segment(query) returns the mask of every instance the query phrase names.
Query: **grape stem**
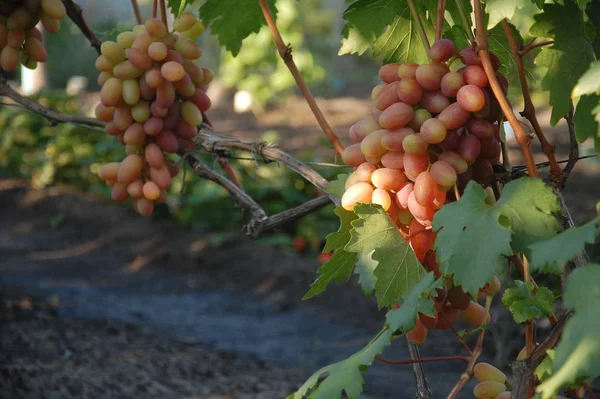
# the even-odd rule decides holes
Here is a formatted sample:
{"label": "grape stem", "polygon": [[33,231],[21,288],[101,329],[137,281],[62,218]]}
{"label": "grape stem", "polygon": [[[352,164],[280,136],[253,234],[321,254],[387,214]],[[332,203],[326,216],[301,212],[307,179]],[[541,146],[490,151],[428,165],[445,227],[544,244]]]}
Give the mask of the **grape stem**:
{"label": "grape stem", "polygon": [[165,25],[167,28],[167,32],[168,30],[168,22],[167,13],[166,4],[165,0],[160,0],[160,5],[161,11],[162,21]]}
{"label": "grape stem", "polygon": [[272,14],[266,0],[258,0],[265,19],[270,29],[277,47],[280,56],[292,74],[298,87],[305,98],[319,125],[338,154],[342,154],[344,148],[341,142],[325,118],[309,88],[300,73],[293,59],[291,46],[285,45],[278,29],[276,25]]}
{"label": "grape stem", "polygon": [[426,358],[397,361],[391,360],[386,359],[379,355],[375,357],[379,361],[386,364],[395,365],[402,365],[418,363],[436,362],[458,360],[469,361],[470,357],[468,356],[462,356],[458,355],[454,356],[447,356]]}
{"label": "grape stem", "polygon": [[417,30],[419,34],[421,41],[427,52],[428,57],[431,61],[429,54],[430,45],[421,19],[413,0],[408,0],[408,4],[413,21],[417,26]]}
{"label": "grape stem", "polygon": [[453,388],[449,395],[448,394],[447,399],[452,399],[456,398],[465,384],[469,381],[473,374],[473,370],[482,351],[483,340],[487,327],[485,324],[488,318],[493,297],[492,295],[487,295],[485,305],[485,313],[483,322],[480,328],[481,328],[476,345],[469,359],[469,362],[465,371],[461,376],[459,380]]}
{"label": "grape stem", "polygon": [[570,145],[570,149],[569,156],[567,164],[563,170],[563,178],[562,182],[564,186],[567,180],[576,164],[579,159],[579,145],[577,141],[575,130],[574,121],[574,108],[572,104],[565,119],[567,123],[569,133]]}
{"label": "grape stem", "polygon": [[96,51],[100,56],[101,52],[100,49],[102,43],[91,29],[85,20],[83,16],[82,8],[71,0],[62,0],[66,10],[67,14],[72,21],[77,25],[83,34],[88,40],[90,44]]}
{"label": "grape stem", "polygon": [[557,163],[555,155],[555,146],[550,144],[546,138],[541,127],[536,115],[536,111],[531,96],[525,72],[522,55],[519,51],[519,47],[510,29],[510,27],[506,19],[502,19],[501,24],[516,63],[519,78],[523,96],[524,110],[519,114],[529,120],[540,143],[543,151],[550,163],[551,173],[553,180],[557,183],[562,180],[562,173],[561,169]]}
{"label": "grape stem", "polygon": [[138,0],[131,0],[132,6],[136,19],[138,25],[141,25],[143,22],[139,5],[137,1]]}
{"label": "grape stem", "polygon": [[156,18],[157,17],[158,5],[158,0],[153,0],[152,17],[152,18]]}
{"label": "grape stem", "polygon": [[535,178],[539,176],[535,165],[529,136],[517,119],[512,109],[512,107],[501,88],[492,65],[488,50],[488,41],[483,21],[483,16],[481,0],[474,0],[474,7],[476,23],[476,34],[477,50],[490,85],[495,96],[498,101],[503,112],[512,127],[525,159],[528,171],[530,177]]}
{"label": "grape stem", "polygon": [[442,34],[444,19],[444,17],[446,2],[445,0],[438,0],[437,9],[436,14],[437,12],[436,30],[435,35],[435,39],[436,41],[441,39],[442,38]]}
{"label": "grape stem", "polygon": [[536,48],[554,44],[554,40],[550,40],[534,44],[533,45],[533,41],[535,41],[535,37],[532,42],[530,44],[519,50],[519,54],[522,56],[526,55],[527,53]]}

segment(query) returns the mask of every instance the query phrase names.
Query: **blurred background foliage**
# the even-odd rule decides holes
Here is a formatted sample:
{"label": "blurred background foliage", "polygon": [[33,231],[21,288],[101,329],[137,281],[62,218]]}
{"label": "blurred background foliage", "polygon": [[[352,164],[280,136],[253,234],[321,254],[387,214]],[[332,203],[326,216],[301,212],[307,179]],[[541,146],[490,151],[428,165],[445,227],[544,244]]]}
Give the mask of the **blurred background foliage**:
{"label": "blurred background foliage", "polygon": [[[28,179],[37,187],[64,184],[84,192],[109,197],[111,191],[94,174],[100,163],[123,159],[123,149],[113,137],[83,127],[63,124],[52,128],[43,118],[15,107],[3,106],[0,110],[0,175]],[[292,45],[294,58],[314,94],[326,98],[349,96],[368,99],[373,86],[379,83],[378,75],[379,61],[371,59],[368,52],[361,56],[337,56],[343,24],[342,13],[346,6],[344,0],[277,0],[278,24],[285,41]],[[208,30],[199,40],[203,50],[203,64],[216,70],[217,79],[211,86],[225,88],[232,97],[237,90],[249,93],[254,102],[250,109],[256,113],[285,101],[291,95],[299,95],[293,78],[278,56],[269,31],[265,28],[246,39],[237,58],[221,48]],[[86,103],[84,93],[65,92],[73,76],[87,78],[87,92],[97,92],[96,53],[75,25],[66,19],[59,33],[45,37],[49,58],[46,64],[47,86],[36,98],[46,105],[65,113],[91,113],[92,105]],[[239,229],[244,217],[242,212],[233,209],[230,197],[219,187],[182,171],[171,188],[172,195],[168,204],[157,215],[171,215],[181,224],[214,233],[215,240]],[[291,171],[273,164],[267,165],[245,160],[233,161],[245,189],[271,214],[293,207],[315,196],[315,189]],[[129,0],[78,0],[90,25],[102,40],[114,39],[118,33],[132,28],[135,23]],[[337,228],[337,222],[330,206],[285,227],[281,234],[266,238],[273,244],[289,246],[300,235],[310,251],[320,251],[324,236]],[[526,57],[526,65],[531,77],[535,101],[540,104],[548,98],[537,89],[543,72],[532,63],[537,52],[533,51]],[[527,33],[537,10],[533,5],[528,5],[516,15],[514,22],[522,33]],[[516,76],[508,76],[511,80],[510,99],[517,107],[521,100]],[[320,172],[329,180],[342,171],[333,168],[319,168]],[[295,155],[305,161],[314,161],[317,156],[310,150]],[[140,1],[143,15],[150,15],[150,1]],[[17,81],[21,76],[17,73],[9,77]],[[206,158],[206,162],[214,162],[214,158]],[[224,106],[232,106],[225,100]]]}

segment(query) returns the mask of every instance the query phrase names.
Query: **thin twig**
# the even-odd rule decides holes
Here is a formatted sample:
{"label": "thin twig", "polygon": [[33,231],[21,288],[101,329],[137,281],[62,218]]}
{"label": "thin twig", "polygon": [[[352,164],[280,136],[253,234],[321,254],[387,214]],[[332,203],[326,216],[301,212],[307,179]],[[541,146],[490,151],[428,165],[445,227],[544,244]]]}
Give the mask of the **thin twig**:
{"label": "thin twig", "polygon": [[421,359],[418,346],[414,344],[408,339],[408,335],[405,334],[406,341],[410,359],[414,361],[412,365],[416,388],[417,391],[414,397],[416,399],[433,399],[433,393],[432,393],[426,378],[422,363],[418,362]]}
{"label": "thin twig", "polygon": [[430,45],[421,19],[417,9],[416,8],[413,0],[408,0],[408,4],[413,21],[417,26],[417,31],[424,46],[427,52],[429,58],[429,53]]}
{"label": "thin twig", "polygon": [[138,0],[131,0],[132,6],[136,19],[138,25],[141,25],[143,22],[139,5],[137,1]]}
{"label": "thin twig", "polygon": [[51,125],[54,126],[60,123],[71,123],[83,125],[87,125],[100,127],[104,127],[104,123],[96,119],[85,116],[79,115],[62,114],[44,106],[35,101],[23,96],[14,90],[4,79],[0,77],[0,96],[5,96],[11,99],[25,108],[41,115],[50,121]]}
{"label": "thin twig", "polygon": [[554,40],[549,40],[544,42],[536,43],[538,44],[533,44],[533,42],[536,38],[533,39],[533,40],[530,44],[524,47],[523,49],[519,50],[519,54],[522,56],[526,55],[527,53],[536,48],[540,47],[554,44]]}
{"label": "thin twig", "polygon": [[160,0],[161,14],[162,18],[162,22],[164,23],[168,31],[168,22],[167,13],[166,4],[165,0]]}
{"label": "thin twig", "polygon": [[550,144],[546,138],[537,117],[535,107],[533,103],[529,89],[522,57],[519,53],[519,48],[506,19],[502,19],[501,23],[512,53],[516,63],[518,73],[524,101],[524,110],[519,114],[529,120],[540,143],[543,151],[550,163],[551,173],[555,183],[560,182],[562,173],[556,161],[555,152],[555,146]]}
{"label": "thin twig", "polygon": [[266,0],[258,0],[263,14],[272,34],[280,56],[292,74],[295,80],[297,85],[304,96],[316,119],[319,125],[337,152],[341,155],[344,149],[343,145],[325,118],[316,101],[293,60],[291,47],[285,45],[275,22]]}
{"label": "thin twig", "polygon": [[495,96],[499,103],[504,114],[511,125],[524,156],[529,174],[533,178],[537,177],[538,175],[531,149],[530,139],[514,114],[512,108],[499,83],[492,65],[488,50],[488,42],[483,21],[483,14],[480,0],[474,0],[474,6],[476,21],[476,39],[478,48],[478,52],[484,69],[488,78],[489,83]]}
{"label": "thin twig", "polygon": [[67,14],[72,21],[77,25],[83,34],[89,41],[92,47],[96,50],[98,54],[101,54],[100,48],[102,43],[88,25],[83,17],[83,13],[82,8],[71,0],[62,0],[67,12]]}
{"label": "thin twig", "polygon": [[575,130],[574,121],[574,109],[572,104],[565,119],[567,121],[568,131],[569,129],[570,147],[569,158],[567,164],[563,170],[563,176],[562,181],[563,189],[566,184],[568,178],[579,158],[579,145],[577,141]]}
{"label": "thin twig", "polygon": [[466,369],[450,393],[447,397],[447,399],[452,399],[456,398],[465,384],[469,381],[473,374],[473,370],[482,351],[483,340],[487,327],[482,327],[487,324],[487,320],[489,316],[489,313],[493,296],[487,294],[486,298],[484,319],[482,323],[481,330],[477,342],[476,346],[473,351]]}
{"label": "thin twig", "polygon": [[444,19],[445,8],[446,4],[445,5],[445,0],[438,0],[437,9],[437,15],[436,28],[435,39],[436,41],[441,39],[442,35]]}
{"label": "thin twig", "polygon": [[157,17],[158,7],[158,0],[153,0],[152,17],[155,18]]}
{"label": "thin twig", "polygon": [[446,356],[427,358],[423,358],[416,360],[409,360],[395,361],[386,359],[379,355],[376,355],[376,359],[381,362],[386,364],[395,365],[403,365],[417,363],[425,363],[432,362],[449,361],[456,360],[469,361],[470,357],[468,356],[462,356],[458,355],[454,356]]}

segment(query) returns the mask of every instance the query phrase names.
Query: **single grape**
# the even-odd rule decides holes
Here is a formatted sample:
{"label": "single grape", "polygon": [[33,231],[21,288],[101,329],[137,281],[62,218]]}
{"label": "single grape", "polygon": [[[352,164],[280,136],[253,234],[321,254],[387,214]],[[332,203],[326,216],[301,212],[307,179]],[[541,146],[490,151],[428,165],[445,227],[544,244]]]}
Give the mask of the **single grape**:
{"label": "single grape", "polygon": [[98,120],[102,121],[107,122],[112,120],[115,109],[114,107],[108,107],[104,106],[101,102],[96,106],[95,111],[95,115]]}
{"label": "single grape", "polygon": [[400,80],[400,78],[398,75],[398,71],[399,63],[393,63],[391,64],[387,64],[382,66],[379,71],[379,76],[382,81],[386,83],[391,83]]}
{"label": "single grape", "polygon": [[478,119],[476,118],[469,121],[466,126],[469,132],[477,137],[482,140],[489,139],[494,137],[494,125],[490,122],[484,119]]}
{"label": "single grape", "polygon": [[129,126],[124,133],[124,143],[132,145],[140,145],[144,143],[146,139],[146,134],[141,123],[136,122]]}
{"label": "single grape", "polygon": [[133,198],[139,198],[143,196],[143,187],[144,183],[141,179],[137,179],[127,185],[127,191],[129,195]]}
{"label": "single grape", "polygon": [[362,182],[361,181],[356,171],[353,171],[348,177],[345,182],[345,190],[347,190],[352,186],[360,182]]}
{"label": "single grape", "polygon": [[445,151],[438,155],[438,160],[447,162],[449,164],[453,167],[457,174],[462,174],[468,169],[468,165],[466,161],[460,157],[458,153],[451,151]]}
{"label": "single grape", "polygon": [[151,111],[148,102],[144,101],[141,101],[131,107],[131,114],[133,118],[136,122],[143,123],[149,119],[151,115]]}
{"label": "single grape", "polygon": [[159,39],[164,37],[168,33],[167,28],[163,22],[156,18],[148,18],[145,23],[146,30],[149,35],[154,38],[158,38]]}
{"label": "single grape", "polygon": [[469,164],[473,164],[479,155],[481,150],[481,144],[479,140],[476,136],[472,135],[468,135],[461,138],[459,145],[458,152],[461,157]]}
{"label": "single grape", "polygon": [[379,168],[372,173],[371,178],[371,182],[375,187],[390,191],[395,191],[400,189],[405,181],[405,176],[401,171],[393,169],[387,168]]}
{"label": "single grape", "polygon": [[463,77],[467,84],[472,84],[478,86],[482,88],[488,84],[488,79],[486,74],[484,70],[481,66],[475,65],[468,65],[463,71]]}
{"label": "single grape", "polygon": [[408,126],[415,131],[419,131],[421,126],[424,122],[432,117],[431,113],[427,110],[423,108],[419,108],[414,111],[414,115]]}
{"label": "single grape", "polygon": [[175,31],[179,32],[183,32],[193,28],[197,20],[196,16],[191,12],[187,11],[182,13],[174,22],[173,27]]}
{"label": "single grape", "polygon": [[341,200],[341,204],[343,208],[349,211],[353,211],[354,206],[359,203],[371,203],[372,195],[374,190],[372,186],[368,183],[360,182],[353,185],[347,189],[343,195]]}
{"label": "single grape", "polygon": [[416,77],[416,71],[419,66],[418,64],[412,63],[401,63],[398,67],[397,73],[400,79],[415,79]]}
{"label": "single grape", "polygon": [[387,130],[378,130],[373,132],[372,132],[365,137],[362,142],[358,144],[362,152],[365,156],[372,157],[380,157],[388,151],[381,144],[383,136],[387,134]]}
{"label": "single grape", "polygon": [[448,97],[456,97],[459,89],[465,85],[464,77],[458,72],[449,72],[443,76],[441,81],[440,88],[442,94]]}
{"label": "single grape", "polygon": [[489,185],[494,179],[494,173],[492,165],[485,159],[481,158],[477,158],[472,165],[473,173],[473,180],[483,185]]}
{"label": "single grape", "polygon": [[374,100],[374,104],[376,108],[382,111],[386,110],[391,105],[399,102],[400,100],[397,93],[397,89],[399,82],[394,82],[387,85],[379,90]]}
{"label": "single grape", "polygon": [[166,82],[160,86],[156,90],[156,99],[157,105],[163,108],[169,108],[175,102],[176,96],[176,92],[174,86],[170,82]]}
{"label": "single grape", "polygon": [[137,36],[133,32],[129,31],[126,31],[121,33],[117,36],[116,41],[122,48],[127,49],[131,48]]}
{"label": "single grape", "polygon": [[423,91],[421,87],[417,81],[412,79],[407,79],[400,81],[397,87],[397,93],[400,100],[405,103],[410,105],[414,105],[418,104],[421,100]]}
{"label": "single grape", "polygon": [[[417,219],[413,219],[410,223],[409,230],[409,242],[417,258],[421,262],[423,262],[428,251],[433,247],[434,237],[431,229],[426,229],[426,226],[422,225]],[[410,198],[414,196],[410,196],[409,199],[409,203],[413,203]],[[417,215],[412,214],[417,218]]]}
{"label": "single grape", "polygon": [[140,98],[140,88],[138,80],[132,80],[124,80],[122,83],[122,96],[125,103],[129,105],[134,105],[139,102]]}
{"label": "single grape", "polygon": [[472,47],[469,47],[462,49],[459,53],[460,58],[463,63],[464,64],[468,66],[471,65],[476,65],[480,66],[481,65],[481,61],[479,57]]}
{"label": "single grape", "polygon": [[[437,312],[435,312],[435,307],[434,309],[434,315],[433,317],[420,313],[418,314],[419,318],[420,321],[425,328],[430,329],[435,327],[437,323]],[[429,254],[426,256],[429,257]]]}
{"label": "single grape", "polygon": [[175,42],[174,49],[186,59],[195,60],[201,57],[202,51],[200,47],[196,42],[191,39],[184,37],[179,37]]}
{"label": "single grape", "polygon": [[117,178],[117,182],[127,184],[133,182],[141,173],[143,168],[143,164],[142,159],[139,155],[128,155],[121,163],[118,171]]}
{"label": "single grape", "polygon": [[391,151],[384,154],[381,158],[381,163],[384,167],[388,168],[401,170],[404,169],[404,161],[403,163],[404,156],[404,152],[398,151]]}
{"label": "single grape", "polygon": [[429,54],[432,61],[437,62],[444,62],[446,61],[456,54],[457,50],[455,44],[451,40],[447,39],[441,39],[436,41],[435,41],[429,50]]}
{"label": "single grape", "polygon": [[168,169],[163,165],[162,167],[157,169],[155,168],[150,168],[150,176],[152,180],[156,183],[159,188],[164,189],[168,188],[171,182],[172,177],[171,176]]}
{"label": "single grape", "polygon": [[406,153],[415,154],[425,154],[428,148],[428,144],[423,138],[420,134],[412,134],[405,137],[403,141],[403,148]]}
{"label": "single grape", "polygon": [[181,64],[174,61],[168,61],[162,65],[161,69],[161,73],[165,79],[171,82],[174,82],[183,78],[185,74],[185,70]]}
{"label": "single grape", "polygon": [[388,191],[385,190],[380,188],[377,188],[373,191],[371,203],[380,205],[386,212],[390,207],[392,203],[390,195],[389,195]]}
{"label": "single grape", "polygon": [[121,163],[119,162],[111,162],[102,165],[98,170],[97,173],[100,178],[106,181],[117,181],[117,176]]}
{"label": "single grape", "polygon": [[419,223],[425,226],[431,226],[433,218],[434,212],[432,206],[423,206],[416,201],[415,195],[414,191],[408,196],[408,208],[415,218]]}
{"label": "single grape", "polygon": [[491,319],[489,314],[485,318],[486,314],[485,309],[481,305],[474,301],[470,301],[469,306],[465,309],[461,310],[461,314],[467,323],[478,327],[485,323],[489,323]]}
{"label": "single grape", "polygon": [[125,49],[117,43],[112,41],[104,41],[101,46],[101,54],[109,61],[114,65],[116,65],[120,63],[126,59]]}
{"label": "single grape", "polygon": [[454,286],[448,290],[447,299],[452,307],[460,310],[464,310],[469,307],[470,299],[469,295],[464,292],[461,286]]}
{"label": "single grape", "polygon": [[152,181],[147,181],[143,186],[143,194],[145,198],[151,201],[157,200],[160,197],[160,193],[161,189]]}
{"label": "single grape", "polygon": [[129,195],[127,191],[127,184],[119,183],[115,183],[117,184],[114,184],[111,191],[111,195],[112,199],[116,202],[121,202],[125,200],[129,197]]}
{"label": "single grape", "polygon": [[430,118],[423,123],[420,129],[420,135],[427,143],[432,144],[436,144],[441,143],[445,139],[447,134],[447,130],[444,124],[438,119],[434,118]]}
{"label": "single grape", "polygon": [[135,67],[129,60],[124,60],[126,61],[121,62],[114,67],[113,72],[116,77],[123,80],[130,79],[136,79],[144,74],[144,70],[140,68]]}
{"label": "single grape", "polygon": [[440,113],[451,104],[448,98],[438,91],[427,91],[423,93],[421,100],[420,105],[428,111],[434,114]]}
{"label": "single grape", "polygon": [[440,148],[444,151],[456,151],[458,148],[460,140],[462,136],[460,135],[459,134],[457,130],[447,130],[447,134],[446,137],[443,142],[439,144]]}
{"label": "single grape", "polygon": [[416,345],[422,344],[426,341],[427,335],[427,329],[421,322],[419,318],[417,318],[414,328],[407,333],[407,337],[410,342]]}
{"label": "single grape", "polygon": [[356,168],[355,172],[358,177],[360,181],[366,182],[370,182],[372,174],[377,170],[376,166],[367,162],[363,162]]}
{"label": "single grape", "polygon": [[397,191],[396,196],[396,203],[399,207],[403,209],[407,209],[408,207],[408,198],[410,194],[414,191],[414,184],[410,182],[407,182],[402,185],[402,187]]}
{"label": "single grape", "polygon": [[59,20],[63,19],[66,15],[66,9],[61,1],[53,0],[41,0],[41,8],[45,14],[54,19]]}
{"label": "single grape", "polygon": [[500,279],[496,276],[494,276],[491,282],[486,283],[484,287],[483,286],[483,291],[488,295],[494,295],[499,292],[501,288],[501,284]]}
{"label": "single grape", "polygon": [[416,73],[416,80],[424,90],[431,91],[436,91],[440,89],[441,82],[442,78],[446,72],[441,68],[433,64],[422,64],[417,68]]}
{"label": "single grape", "polygon": [[483,91],[476,85],[469,84],[464,86],[458,91],[457,96],[457,101],[461,108],[469,112],[476,112],[480,110],[484,107],[486,99]]}
{"label": "single grape", "polygon": [[139,198],[134,201],[134,209],[135,209],[143,216],[149,216],[152,214],[153,210],[153,202],[145,198]]}
{"label": "single grape", "polygon": [[164,158],[163,153],[161,149],[156,143],[151,143],[146,146],[145,151],[145,160],[151,167],[159,169],[164,163]]}
{"label": "single grape", "polygon": [[349,166],[353,166],[354,167],[358,166],[364,162],[365,162],[365,158],[363,153],[361,150],[361,143],[357,143],[346,147],[342,153],[342,158],[343,162]]}
{"label": "single grape", "polygon": [[100,98],[103,105],[108,107],[117,105],[121,99],[122,91],[122,80],[115,78],[111,78],[105,83],[101,90]]}
{"label": "single grape", "polygon": [[420,173],[415,181],[414,186],[414,190],[415,198],[420,205],[425,206],[430,206],[433,202],[436,197],[437,191],[437,183],[432,177],[430,172],[426,171]]}
{"label": "single grape", "polygon": [[444,330],[452,328],[459,318],[460,314],[458,309],[446,306],[442,307],[438,304],[435,305],[438,310],[438,322],[436,325],[435,329]]}
{"label": "single grape", "polygon": [[[132,48],[127,51],[127,57],[131,64],[135,67],[144,70],[150,70],[153,66],[154,60],[149,56],[148,52],[138,48]],[[158,44],[157,42],[152,44]]]}
{"label": "single grape", "polygon": [[415,179],[419,174],[427,169],[429,165],[429,158],[428,154],[416,154],[406,153],[404,157],[404,168],[406,176],[410,178]]}
{"label": "single grape", "polygon": [[163,130],[155,139],[156,144],[164,151],[168,153],[176,153],[180,147],[180,143],[178,139],[174,133],[169,130]]}
{"label": "single grape", "polygon": [[494,381],[484,381],[486,382],[481,382],[474,387],[473,392],[474,396],[478,399],[495,399],[497,395],[506,390],[506,386],[504,384]]}
{"label": "single grape", "polygon": [[479,382],[490,381],[495,381],[504,384],[507,382],[507,376],[502,371],[490,364],[485,362],[481,362],[476,364],[473,370],[473,374]]}
{"label": "single grape", "polygon": [[452,186],[456,183],[457,177],[456,171],[454,169],[450,164],[444,161],[438,160],[432,164],[430,170],[431,176],[436,183],[440,186],[444,188],[448,188]]}

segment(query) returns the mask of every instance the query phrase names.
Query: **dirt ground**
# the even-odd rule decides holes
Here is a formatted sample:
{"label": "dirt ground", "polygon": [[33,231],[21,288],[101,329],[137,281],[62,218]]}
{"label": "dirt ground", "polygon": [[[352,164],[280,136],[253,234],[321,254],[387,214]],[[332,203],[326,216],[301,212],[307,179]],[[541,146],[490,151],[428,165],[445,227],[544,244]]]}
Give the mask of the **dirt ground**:
{"label": "dirt ground", "polygon": [[[199,234],[166,221],[143,218],[126,209],[94,197],[56,187],[39,191],[18,180],[0,179],[0,398],[165,398],[170,399],[285,398],[319,367],[341,359],[361,348],[382,325],[383,316],[373,301],[364,299],[355,281],[333,287],[325,294],[305,302],[300,300],[315,276],[318,263],[289,251],[273,249],[238,235],[217,246],[210,245],[208,235]],[[218,107],[210,116],[217,130],[247,138],[259,138],[264,131],[276,130],[282,139],[281,146],[293,152],[318,145],[321,136],[302,101],[292,100],[277,111],[269,111],[259,121],[249,115],[234,115]],[[410,366],[385,366],[377,363],[367,374],[364,398],[410,397],[415,393]],[[590,217],[600,193],[598,163],[582,162],[576,169],[565,195],[576,219]],[[499,310],[486,340],[486,351],[483,358],[505,367],[523,345],[519,330],[507,321],[510,316]],[[368,103],[353,98],[322,102],[324,111],[342,137],[350,124],[368,112]],[[424,365],[435,394],[441,397],[454,385],[463,368],[463,363],[449,362]],[[447,332],[433,332],[421,351],[424,357],[461,354],[461,345]],[[409,355],[400,341],[385,357],[405,360]],[[564,128],[549,129],[555,142],[565,142]],[[468,384],[461,397],[473,397]],[[323,160],[333,156],[330,151],[321,150]],[[549,327],[540,325],[541,334]]]}

